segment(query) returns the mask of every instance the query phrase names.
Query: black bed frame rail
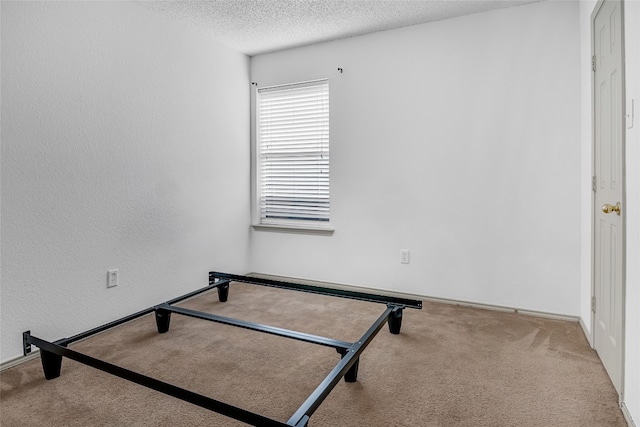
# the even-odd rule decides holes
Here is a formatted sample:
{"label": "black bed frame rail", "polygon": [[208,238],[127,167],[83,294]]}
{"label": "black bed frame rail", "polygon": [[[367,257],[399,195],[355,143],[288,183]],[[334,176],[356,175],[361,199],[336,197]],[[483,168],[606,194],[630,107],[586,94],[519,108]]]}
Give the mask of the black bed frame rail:
{"label": "black bed frame rail", "polygon": [[311,293],[352,299],[370,302],[391,304],[399,306],[420,309],[422,308],[422,301],[418,300],[353,291],[341,289],[314,286],[305,284],[281,281],[249,276],[245,276],[216,272],[209,272],[209,283],[213,284],[218,280],[227,280],[272,287],[284,289],[294,290]]}
{"label": "black bed frame rail", "polygon": [[[23,347],[25,355],[31,351],[31,344],[39,348],[45,378],[49,380],[60,377],[62,358],[66,357],[97,369],[254,426],[275,427],[307,427],[311,416],[342,378],[347,382],[356,382],[360,356],[386,322],[392,334],[400,334],[403,308],[422,308],[422,301],[357,292],[223,273],[210,272],[208,286],[82,333],[52,342],[33,336],[30,331],[23,332]],[[155,312],[156,325],[159,333],[168,333],[172,313],[243,328],[334,348],[341,356],[341,360],[297,410],[285,423],[179,387],[70,349],[67,345],[146,315]],[[255,323],[174,306],[174,304],[216,288],[220,303],[227,300],[231,282],[240,282],[386,304],[385,310],[358,341],[353,343],[262,324]]]}

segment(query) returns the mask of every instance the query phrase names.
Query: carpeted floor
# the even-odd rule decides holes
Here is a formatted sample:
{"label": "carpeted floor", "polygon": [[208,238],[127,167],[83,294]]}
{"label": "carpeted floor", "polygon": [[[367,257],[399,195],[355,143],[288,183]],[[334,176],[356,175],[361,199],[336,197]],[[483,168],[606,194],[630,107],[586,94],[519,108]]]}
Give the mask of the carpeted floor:
{"label": "carpeted floor", "polygon": [[[385,326],[362,355],[356,384],[341,381],[311,418],[310,427],[329,426],[626,426],[614,390],[595,352],[591,349],[577,323],[450,305],[425,302],[423,310],[405,310],[401,335],[391,335]],[[338,354],[332,349],[173,314],[169,333],[158,335],[152,314],[71,346],[72,348],[119,365],[285,422],[340,359]],[[38,359],[1,372],[0,423],[2,427],[25,426],[238,426],[245,425],[220,415],[111,376],[64,358],[61,377],[46,382]],[[228,303],[219,303],[214,290],[181,304],[186,307],[349,341],[357,340],[386,307],[382,305],[233,283]]]}

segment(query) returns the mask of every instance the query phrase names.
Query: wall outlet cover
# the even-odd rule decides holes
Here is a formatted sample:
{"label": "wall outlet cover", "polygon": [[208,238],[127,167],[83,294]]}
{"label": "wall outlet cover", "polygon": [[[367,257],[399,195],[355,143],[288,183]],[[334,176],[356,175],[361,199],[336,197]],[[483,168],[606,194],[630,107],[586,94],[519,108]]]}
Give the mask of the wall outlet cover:
{"label": "wall outlet cover", "polygon": [[112,269],[114,270],[109,270],[107,276],[107,288],[117,287],[118,283],[118,270],[116,269]]}

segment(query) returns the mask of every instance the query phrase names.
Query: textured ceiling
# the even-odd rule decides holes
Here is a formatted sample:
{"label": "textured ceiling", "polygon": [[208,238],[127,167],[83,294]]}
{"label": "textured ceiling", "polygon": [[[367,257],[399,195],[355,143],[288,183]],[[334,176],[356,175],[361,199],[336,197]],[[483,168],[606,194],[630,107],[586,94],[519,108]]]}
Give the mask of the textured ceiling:
{"label": "textured ceiling", "polygon": [[300,0],[215,0],[203,1],[184,0],[180,1],[142,1],[142,5],[162,12],[175,19],[189,24],[227,46],[251,56],[263,53],[385,30],[529,3],[541,0],[467,0],[463,1],[445,0]]}

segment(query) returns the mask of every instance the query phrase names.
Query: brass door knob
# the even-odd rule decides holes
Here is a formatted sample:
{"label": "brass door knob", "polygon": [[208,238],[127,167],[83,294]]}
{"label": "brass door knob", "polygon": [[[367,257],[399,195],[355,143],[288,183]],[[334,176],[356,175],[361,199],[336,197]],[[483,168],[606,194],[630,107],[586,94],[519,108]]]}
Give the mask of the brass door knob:
{"label": "brass door knob", "polygon": [[608,213],[615,212],[619,217],[621,214],[621,206],[620,202],[617,202],[616,205],[606,204],[602,205],[602,211],[606,214],[610,214]]}

